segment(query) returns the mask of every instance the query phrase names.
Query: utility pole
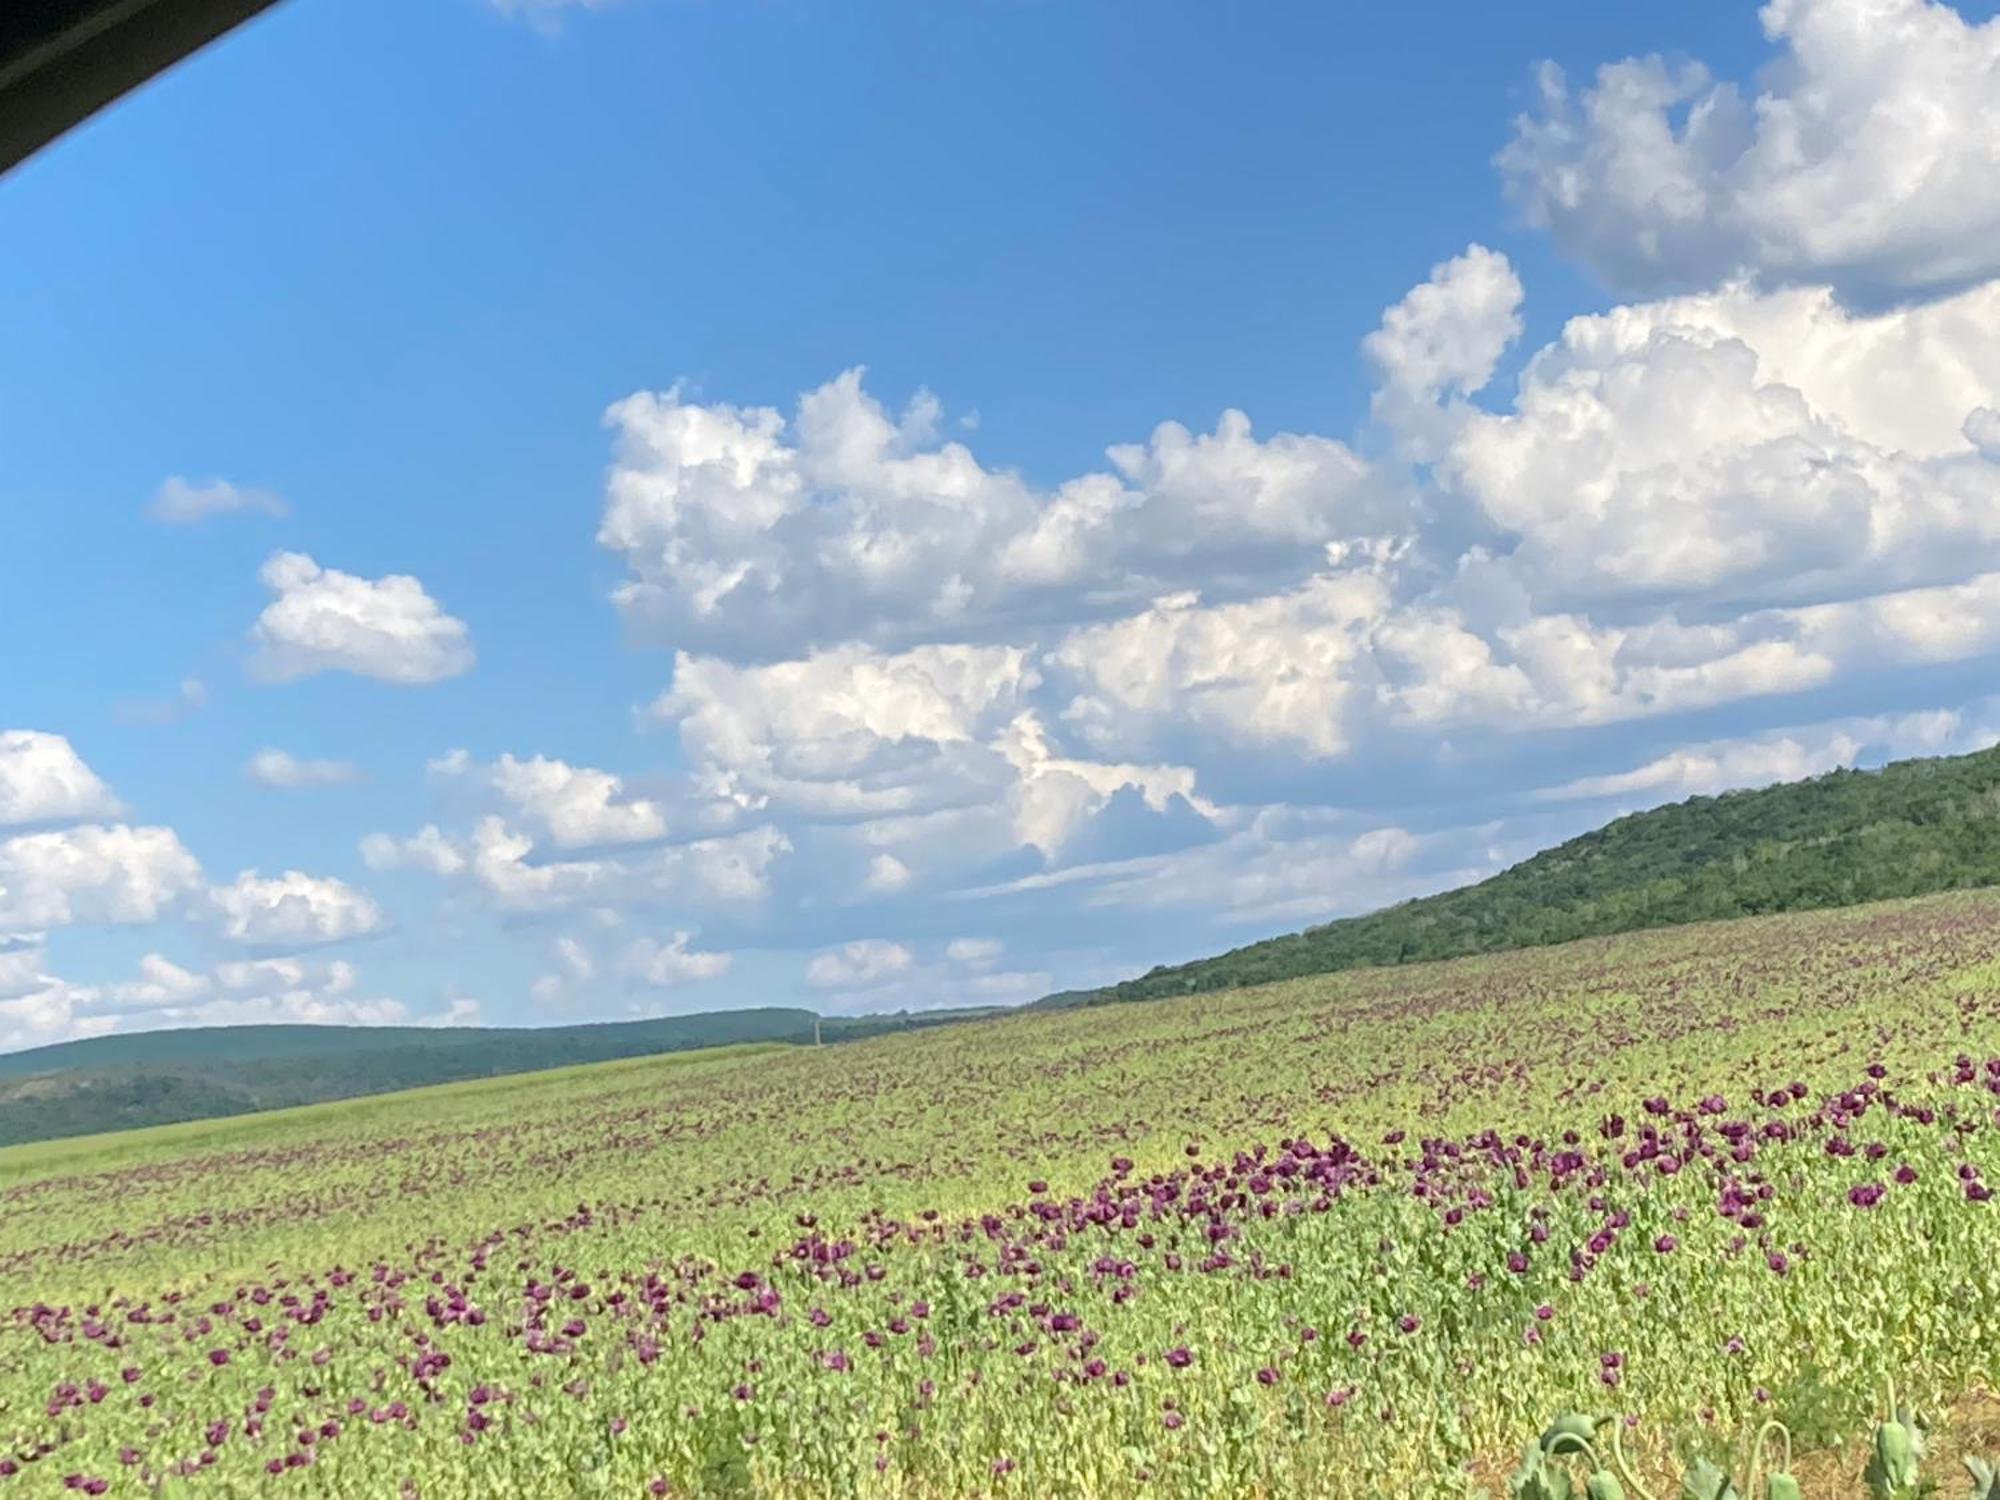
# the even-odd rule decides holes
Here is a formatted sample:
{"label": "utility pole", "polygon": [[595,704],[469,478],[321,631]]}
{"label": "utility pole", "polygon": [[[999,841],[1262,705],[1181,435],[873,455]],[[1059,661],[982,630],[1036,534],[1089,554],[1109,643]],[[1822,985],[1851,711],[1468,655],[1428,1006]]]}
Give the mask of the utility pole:
{"label": "utility pole", "polygon": [[817,1047],[822,1045],[821,1026],[821,1018],[817,1015],[814,1016],[814,1045]]}

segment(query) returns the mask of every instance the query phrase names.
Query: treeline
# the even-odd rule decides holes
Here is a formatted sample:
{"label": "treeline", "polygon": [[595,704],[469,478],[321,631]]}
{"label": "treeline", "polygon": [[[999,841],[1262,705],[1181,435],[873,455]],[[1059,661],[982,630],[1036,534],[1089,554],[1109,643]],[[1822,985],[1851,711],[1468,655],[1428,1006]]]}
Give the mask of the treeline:
{"label": "treeline", "polygon": [[2000,883],[2000,748],[1965,756],[1904,761],[1873,771],[1840,770],[1810,780],[1689,800],[1621,818],[1474,885],[1146,974],[1102,989],[1050,996],[1038,1004],[1056,1008],[1168,997],[1348,969],[1447,958],[1712,919],[1825,908]]}
{"label": "treeline", "polygon": [[326,1026],[246,1026],[190,1029],[88,1039],[0,1057],[0,1145],[249,1113],[444,1083],[655,1054],[748,1043],[830,1044],[990,1013],[954,1011],[823,1018],[798,1008],[759,1008],[637,1021],[548,1028],[427,1029]]}

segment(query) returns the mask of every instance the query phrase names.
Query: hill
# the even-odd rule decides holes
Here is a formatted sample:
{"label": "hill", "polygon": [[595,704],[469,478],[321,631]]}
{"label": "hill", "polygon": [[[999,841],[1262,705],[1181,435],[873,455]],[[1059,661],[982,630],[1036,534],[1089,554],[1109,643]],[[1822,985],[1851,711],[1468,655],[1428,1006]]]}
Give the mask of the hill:
{"label": "hill", "polygon": [[238,1114],[583,1063],[759,1042],[835,1042],[963,1018],[964,1012],[823,1018],[805,1009],[769,1007],[622,1022],[543,1028],[454,1028],[263,1025],[196,1028],[90,1038],[0,1056],[0,1145]]}
{"label": "hill", "polygon": [[1282,936],[1094,990],[1063,992],[1035,1002],[1044,1008],[1068,1008],[1224,989],[1349,969],[1472,955],[1707,920],[1828,908],[2000,883],[2000,748],[1957,757],[1912,759],[1871,771],[1841,770],[1808,780],[1687,800],[1623,817],[1470,886]]}

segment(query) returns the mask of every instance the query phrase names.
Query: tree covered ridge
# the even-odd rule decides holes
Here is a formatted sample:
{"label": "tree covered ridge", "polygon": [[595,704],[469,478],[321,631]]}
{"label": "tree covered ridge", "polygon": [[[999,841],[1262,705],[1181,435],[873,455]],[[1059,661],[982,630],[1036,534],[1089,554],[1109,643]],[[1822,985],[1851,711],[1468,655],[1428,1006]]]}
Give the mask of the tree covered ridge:
{"label": "tree covered ridge", "polygon": [[1094,990],[1052,995],[1038,1004],[1065,1007],[1161,998],[1355,968],[1442,959],[1706,920],[1825,908],[2000,883],[2000,747],[1963,756],[1906,760],[1872,771],[1838,770],[1804,781],[1698,797],[1619,818],[1476,884],[1275,938]]}

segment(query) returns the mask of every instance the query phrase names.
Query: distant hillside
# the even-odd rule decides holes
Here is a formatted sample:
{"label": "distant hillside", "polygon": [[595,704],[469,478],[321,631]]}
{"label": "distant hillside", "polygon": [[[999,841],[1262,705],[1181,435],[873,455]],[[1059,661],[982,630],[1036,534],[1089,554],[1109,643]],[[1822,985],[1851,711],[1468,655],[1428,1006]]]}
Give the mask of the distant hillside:
{"label": "distant hillside", "polygon": [[1811,780],[1688,800],[1619,819],[1474,885],[1146,974],[1105,988],[1051,995],[1036,1004],[1058,1008],[1160,998],[1366,966],[1383,966],[1561,942],[1577,938],[1745,915],[1824,908],[2000,882],[2000,748],[1959,757],[1914,759],[1869,772],[1837,771]]}
{"label": "distant hillside", "polygon": [[[475,1078],[684,1050],[757,1042],[812,1043],[817,1016],[805,1009],[759,1008],[636,1021],[547,1028],[439,1028],[284,1025],[193,1028],[91,1038],[0,1056],[0,1145],[252,1112]],[[989,1012],[951,1011],[823,1019],[818,1035],[830,1044]]]}

